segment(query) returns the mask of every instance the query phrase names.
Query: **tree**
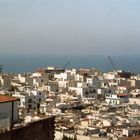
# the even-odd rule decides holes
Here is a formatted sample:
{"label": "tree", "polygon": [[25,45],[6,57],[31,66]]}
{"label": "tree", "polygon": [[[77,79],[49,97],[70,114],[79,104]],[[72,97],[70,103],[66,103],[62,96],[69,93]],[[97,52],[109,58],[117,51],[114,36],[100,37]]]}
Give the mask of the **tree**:
{"label": "tree", "polygon": [[63,134],[63,136],[62,140],[77,140],[76,134],[75,136],[74,134],[74,138],[69,137]]}
{"label": "tree", "polygon": [[69,140],[69,138],[65,135],[63,133],[63,137],[62,140]]}

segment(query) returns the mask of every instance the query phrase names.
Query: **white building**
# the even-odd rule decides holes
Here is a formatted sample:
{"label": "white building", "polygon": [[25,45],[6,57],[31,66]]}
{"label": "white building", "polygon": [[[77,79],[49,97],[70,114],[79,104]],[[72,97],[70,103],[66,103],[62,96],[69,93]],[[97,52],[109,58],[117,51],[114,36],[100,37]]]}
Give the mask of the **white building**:
{"label": "white building", "polygon": [[100,87],[100,82],[98,77],[94,77],[90,78],[87,78],[86,81],[87,85],[88,83],[88,86],[99,87]]}
{"label": "white building", "polygon": [[107,72],[109,73],[105,73],[103,74],[104,78],[105,79],[112,80],[116,78],[117,73],[113,72]]}
{"label": "white building", "polygon": [[25,83],[26,81],[25,74],[24,76],[20,74],[18,74],[18,78],[21,83]]}
{"label": "white building", "polygon": [[45,101],[45,93],[41,91],[39,91],[33,90],[35,91],[25,92],[17,92],[14,94],[13,95],[14,97],[18,97],[20,100],[20,107],[23,108],[21,107],[28,109],[36,109],[38,104],[40,104],[40,103]]}
{"label": "white building", "polygon": [[68,85],[68,81],[58,81],[58,84],[59,88],[66,88]]}
{"label": "white building", "polygon": [[66,74],[68,73],[61,73],[57,74],[54,74],[54,78],[62,81],[67,80],[68,75]]}
{"label": "white building", "polygon": [[123,103],[128,103],[129,101],[129,99],[128,94],[124,93],[118,94],[112,94],[108,93],[108,95],[107,93],[105,97],[105,101],[107,104],[114,105],[115,105]]}
{"label": "white building", "polygon": [[75,77],[75,81],[78,81],[83,82],[84,81],[84,77],[82,75],[78,74],[76,74]]}
{"label": "white building", "polygon": [[136,104],[140,105],[140,98],[129,98],[129,103],[132,104]]}
{"label": "white building", "polygon": [[85,83],[77,83],[77,86],[75,87],[68,87],[68,90],[71,92],[73,92],[78,93],[76,94],[82,97],[91,98],[96,98],[97,96],[97,88],[92,87],[88,87]]}

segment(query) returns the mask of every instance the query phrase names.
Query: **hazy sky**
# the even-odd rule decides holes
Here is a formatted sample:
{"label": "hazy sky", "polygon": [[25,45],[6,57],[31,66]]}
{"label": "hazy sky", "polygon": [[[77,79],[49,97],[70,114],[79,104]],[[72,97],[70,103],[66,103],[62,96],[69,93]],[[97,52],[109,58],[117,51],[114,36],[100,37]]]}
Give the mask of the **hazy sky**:
{"label": "hazy sky", "polygon": [[0,0],[0,54],[14,54],[57,55],[123,55],[138,55],[140,50],[140,0]]}

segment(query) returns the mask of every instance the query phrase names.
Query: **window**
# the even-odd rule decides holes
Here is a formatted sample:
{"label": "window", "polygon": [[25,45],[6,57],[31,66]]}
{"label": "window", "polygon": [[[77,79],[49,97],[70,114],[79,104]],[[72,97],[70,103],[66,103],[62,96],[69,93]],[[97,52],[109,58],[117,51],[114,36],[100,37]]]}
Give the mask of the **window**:
{"label": "window", "polygon": [[93,93],[96,93],[96,90],[94,88]]}
{"label": "window", "polygon": [[30,103],[28,106],[28,109],[31,109],[32,107],[32,105]]}
{"label": "window", "polygon": [[39,98],[39,104],[41,102],[41,98]]}
{"label": "window", "polygon": [[32,103],[32,99],[30,97],[28,100],[28,103]]}

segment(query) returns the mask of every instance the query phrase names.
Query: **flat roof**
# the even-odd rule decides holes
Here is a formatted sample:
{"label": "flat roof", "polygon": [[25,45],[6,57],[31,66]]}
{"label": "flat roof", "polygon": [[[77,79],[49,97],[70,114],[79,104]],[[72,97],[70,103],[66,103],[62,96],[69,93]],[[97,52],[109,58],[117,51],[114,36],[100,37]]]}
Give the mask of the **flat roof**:
{"label": "flat roof", "polygon": [[18,99],[18,98],[10,96],[5,95],[1,95],[0,93],[0,103],[7,102],[17,101]]}
{"label": "flat roof", "polygon": [[128,94],[122,93],[116,95],[120,96],[128,96]]}

